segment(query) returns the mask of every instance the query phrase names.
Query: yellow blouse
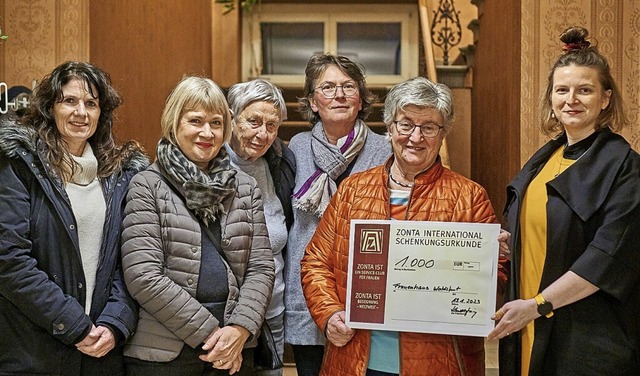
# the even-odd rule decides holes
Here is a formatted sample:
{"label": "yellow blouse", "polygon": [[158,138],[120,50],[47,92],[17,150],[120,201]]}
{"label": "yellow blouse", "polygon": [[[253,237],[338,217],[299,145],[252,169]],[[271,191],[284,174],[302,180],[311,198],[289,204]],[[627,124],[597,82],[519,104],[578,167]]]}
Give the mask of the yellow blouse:
{"label": "yellow blouse", "polygon": [[[547,196],[546,183],[552,180],[576,161],[563,158],[563,146],[552,155],[539,173],[528,186],[523,199],[522,210],[520,214],[522,247],[520,270],[520,298],[529,299],[538,294],[547,251],[547,219],[546,204],[548,200]],[[534,337],[534,322],[532,321],[521,331],[522,343],[522,353],[521,376],[529,375],[529,368]]]}

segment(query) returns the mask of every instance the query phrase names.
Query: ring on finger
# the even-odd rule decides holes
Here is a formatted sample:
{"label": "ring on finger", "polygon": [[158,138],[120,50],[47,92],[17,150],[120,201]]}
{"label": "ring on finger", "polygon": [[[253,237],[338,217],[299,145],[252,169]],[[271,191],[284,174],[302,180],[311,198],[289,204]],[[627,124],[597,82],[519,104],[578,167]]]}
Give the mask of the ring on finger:
{"label": "ring on finger", "polygon": [[223,365],[225,363],[221,360],[218,360],[219,365]]}

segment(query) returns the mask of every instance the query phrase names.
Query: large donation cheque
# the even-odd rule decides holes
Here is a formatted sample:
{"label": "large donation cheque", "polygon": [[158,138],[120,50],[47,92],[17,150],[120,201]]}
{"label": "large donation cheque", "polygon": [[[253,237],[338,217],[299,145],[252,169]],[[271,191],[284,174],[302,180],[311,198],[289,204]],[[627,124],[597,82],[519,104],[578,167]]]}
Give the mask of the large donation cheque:
{"label": "large donation cheque", "polygon": [[475,336],[486,337],[495,325],[490,316],[495,312],[498,265],[498,239],[500,224],[382,220],[351,220],[346,312],[348,326],[352,328]]}

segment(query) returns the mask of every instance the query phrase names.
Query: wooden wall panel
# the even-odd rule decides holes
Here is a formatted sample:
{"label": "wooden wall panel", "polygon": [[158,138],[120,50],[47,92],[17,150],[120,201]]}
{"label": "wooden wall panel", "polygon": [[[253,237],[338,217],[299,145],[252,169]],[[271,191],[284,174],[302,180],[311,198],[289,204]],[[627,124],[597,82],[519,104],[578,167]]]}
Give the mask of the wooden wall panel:
{"label": "wooden wall panel", "polygon": [[[625,1],[622,14],[619,14],[621,21],[618,26],[616,35],[620,35],[620,39],[622,42],[622,48],[616,48],[616,52],[621,58],[619,67],[620,71],[618,83],[625,98],[631,125],[627,132],[622,132],[632,144],[636,151],[640,151],[640,1]],[[620,33],[621,26],[624,27]]]}
{"label": "wooden wall panel", "polygon": [[446,143],[450,165],[451,169],[471,179],[471,121],[472,92],[471,88],[451,88],[454,100],[454,110],[455,118],[452,130],[446,137]]}
{"label": "wooden wall panel", "polygon": [[471,178],[486,188],[499,218],[503,208],[505,199],[505,186],[519,169],[520,113],[520,0],[485,1],[479,13],[480,28],[475,58],[473,78],[471,146]]}
{"label": "wooden wall panel", "polygon": [[67,60],[87,60],[89,56],[89,37],[88,0],[13,0],[0,2],[0,26],[9,37],[0,47],[2,51],[2,64],[0,68],[0,81],[6,82],[8,86],[22,85],[31,88],[34,80],[40,81],[44,75],[49,73],[54,67]]}
{"label": "wooden wall panel", "polygon": [[522,113],[520,161],[522,165],[548,139],[539,132],[539,113],[541,95],[546,86],[548,72],[552,64],[561,52],[560,33],[568,27],[574,25],[586,27],[599,50],[609,61],[613,75],[625,102],[631,125],[620,133],[632,144],[636,150],[640,150],[640,2],[629,0],[565,0],[560,2],[551,0],[522,0],[522,62],[521,109]]}
{"label": "wooden wall panel", "polygon": [[144,145],[150,155],[155,155],[155,147],[160,137],[160,117],[166,98],[173,87],[186,74],[211,75],[211,0],[184,1],[180,0],[135,0],[111,0],[106,1],[91,1],[90,11],[91,37],[91,60],[110,74],[115,86],[124,97],[124,105],[119,109],[116,133],[120,140],[136,139]]}
{"label": "wooden wall panel", "polygon": [[[0,42],[0,82],[4,82],[6,75],[5,53],[4,42]],[[0,27],[3,31],[2,35],[6,35],[5,8],[5,0],[0,0]]]}
{"label": "wooden wall panel", "polygon": [[213,2],[211,33],[212,53],[215,58],[212,62],[212,78],[222,87],[227,88],[241,80],[242,52],[242,47],[241,12],[237,7],[232,11],[225,13],[224,5]]}

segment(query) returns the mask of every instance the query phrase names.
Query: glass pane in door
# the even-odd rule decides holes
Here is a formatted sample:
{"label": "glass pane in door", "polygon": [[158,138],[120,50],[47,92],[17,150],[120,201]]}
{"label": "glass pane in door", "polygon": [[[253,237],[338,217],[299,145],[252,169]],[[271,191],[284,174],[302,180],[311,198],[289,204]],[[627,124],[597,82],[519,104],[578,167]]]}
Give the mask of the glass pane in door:
{"label": "glass pane in door", "polygon": [[262,40],[262,61],[263,67],[262,74],[267,75],[304,75],[304,70],[309,59],[313,54],[324,53],[324,25],[322,22],[314,23],[294,22],[296,23],[274,22],[264,22],[260,24]]}
{"label": "glass pane in door", "polygon": [[400,22],[379,23],[377,22],[339,22],[337,25],[338,53],[364,65],[367,75],[399,75],[401,70],[401,26]]}

